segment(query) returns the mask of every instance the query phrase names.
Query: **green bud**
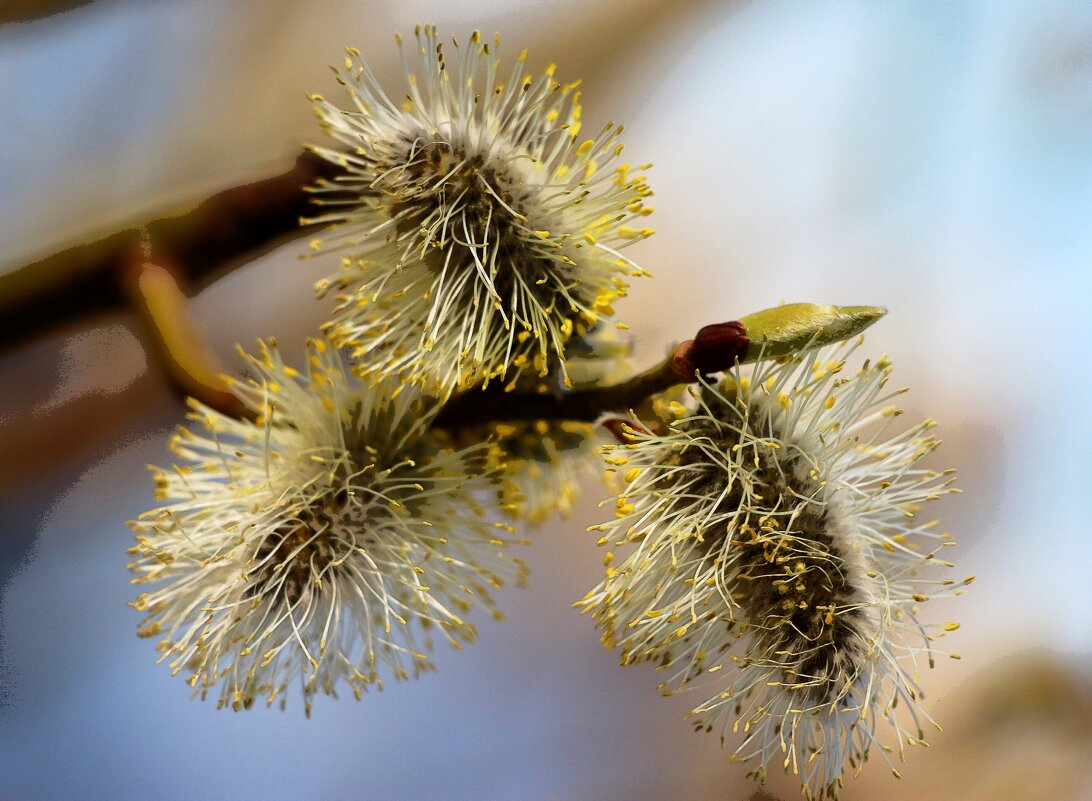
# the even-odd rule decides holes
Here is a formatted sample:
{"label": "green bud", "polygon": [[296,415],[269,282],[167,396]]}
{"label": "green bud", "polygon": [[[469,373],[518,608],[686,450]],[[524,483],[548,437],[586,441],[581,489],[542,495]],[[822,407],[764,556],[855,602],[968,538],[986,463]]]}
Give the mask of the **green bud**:
{"label": "green bud", "polygon": [[885,308],[868,306],[839,306],[805,303],[792,303],[764,310],[741,318],[749,343],[747,353],[742,362],[751,362],[761,358],[775,358],[794,354],[808,348],[830,344],[856,336],[887,313]]}

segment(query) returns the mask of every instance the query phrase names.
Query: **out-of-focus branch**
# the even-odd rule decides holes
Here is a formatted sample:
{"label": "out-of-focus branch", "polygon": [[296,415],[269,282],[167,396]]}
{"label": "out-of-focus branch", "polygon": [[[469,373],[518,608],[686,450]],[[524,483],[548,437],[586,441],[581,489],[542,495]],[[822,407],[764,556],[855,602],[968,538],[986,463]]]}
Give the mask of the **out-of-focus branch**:
{"label": "out-of-focus branch", "polygon": [[246,407],[228,388],[222,377],[224,372],[194,327],[188,312],[188,300],[175,275],[155,254],[150,243],[146,241],[131,254],[122,276],[122,287],[143,322],[161,363],[174,384],[184,393],[215,409],[234,417],[249,416]]}
{"label": "out-of-focus branch", "polygon": [[11,22],[26,22],[51,16],[69,11],[90,4],[92,0],[5,0],[0,6],[0,24]]}
{"label": "out-of-focus branch", "polygon": [[127,301],[118,277],[145,231],[160,252],[177,266],[180,280],[189,285],[223,274],[294,238],[316,230],[313,226],[300,226],[299,221],[310,212],[307,186],[337,174],[338,168],[309,153],[302,153],[288,172],[253,183],[227,189],[179,213],[140,223],[96,241],[82,244],[0,275],[0,351],[57,325],[84,315],[120,307]]}

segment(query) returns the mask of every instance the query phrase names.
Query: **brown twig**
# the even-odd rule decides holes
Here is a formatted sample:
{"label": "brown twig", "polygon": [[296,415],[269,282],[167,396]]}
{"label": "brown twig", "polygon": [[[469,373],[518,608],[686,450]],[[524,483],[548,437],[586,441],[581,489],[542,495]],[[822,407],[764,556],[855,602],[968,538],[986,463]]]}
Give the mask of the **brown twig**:
{"label": "brown twig", "polygon": [[447,402],[436,418],[437,427],[452,429],[513,420],[556,420],[593,421],[605,413],[630,411],[652,396],[684,383],[694,382],[699,374],[723,371],[754,356],[745,326],[737,321],[702,327],[694,338],[677,345],[665,361],[645,372],[617,384],[556,393],[508,392],[496,384],[483,391],[470,391],[456,396]]}
{"label": "brown twig", "polygon": [[447,402],[436,418],[436,426],[450,429],[517,420],[560,420],[593,421],[605,413],[630,411],[652,396],[677,385],[695,382],[698,376],[726,371],[738,365],[766,358],[780,358],[812,348],[833,343],[859,334],[886,313],[885,308],[869,306],[835,306],[805,303],[788,304],[747,315],[739,320],[707,325],[698,330],[694,339],[679,344],[662,364],[619,384],[557,393],[507,392],[496,385],[483,391],[470,391],[456,396]]}
{"label": "brown twig", "polygon": [[0,24],[12,22],[28,22],[66,13],[70,11],[90,4],[93,0],[6,0],[0,8]]}
{"label": "brown twig", "polygon": [[93,242],[82,244],[0,275],[0,351],[55,326],[87,314],[121,307],[127,300],[117,277],[145,230],[159,251],[179,267],[179,278],[189,285],[199,285],[251,260],[290,239],[314,232],[315,226],[300,226],[300,219],[311,211],[306,187],[323,178],[333,177],[340,169],[308,152],[299,155],[292,169],[277,176],[222,191],[184,211],[138,224]]}
{"label": "brown twig", "polygon": [[633,408],[649,397],[683,383],[693,381],[695,376],[683,377],[673,367],[674,358],[670,358],[663,363],[645,372],[618,384],[552,394],[517,392],[506,392],[498,385],[479,391],[469,391],[456,396],[447,402],[436,418],[435,426],[451,429],[476,426],[487,423],[520,420],[556,420],[595,421],[602,413],[623,412]]}

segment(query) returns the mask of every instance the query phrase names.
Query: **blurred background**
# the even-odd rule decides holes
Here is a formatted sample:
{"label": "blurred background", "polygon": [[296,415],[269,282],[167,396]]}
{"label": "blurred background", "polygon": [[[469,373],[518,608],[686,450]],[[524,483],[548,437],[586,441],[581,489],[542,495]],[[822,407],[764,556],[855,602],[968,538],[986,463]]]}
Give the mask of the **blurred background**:
{"label": "blurred background", "polygon": [[[877,761],[844,791],[844,799],[1092,799],[1092,549],[1087,524],[1092,473],[1088,344],[1092,330],[1092,3],[1031,1],[766,3],[629,0],[406,2],[115,2],[0,4],[0,270],[9,269],[179,203],[287,168],[302,142],[319,139],[304,93],[339,94],[327,67],[356,45],[395,96],[403,85],[393,34],[432,21],[447,35],[500,30],[507,59],[526,45],[535,71],[556,60],[561,79],[584,78],[587,130],[614,119],[626,124],[627,157],[652,163],[656,236],[628,252],[657,276],[637,282],[618,313],[634,330],[642,366],[701,324],[732,319],[783,300],[887,305],[891,314],[868,333],[867,351],[892,355],[910,417],[937,417],[944,442],[933,466],[958,468],[964,492],[934,509],[962,546],[946,553],[977,580],[964,598],[928,604],[926,618],[964,624],[944,644],[963,655],[924,676],[928,709],[946,728],[910,754],[899,783]],[[470,649],[437,653],[438,673],[354,701],[319,698],[309,722],[296,696],[285,711],[218,712],[155,661],[154,644],[136,639],[125,522],[152,505],[146,463],[167,463],[166,438],[184,414],[131,313],[88,318],[0,354],[0,799],[662,799],[743,801],[755,790],[712,735],[693,734],[681,717],[699,696],[658,697],[651,668],[620,668],[589,622],[569,606],[601,577],[602,554],[584,528],[602,517],[595,488],[569,518],[544,525],[530,550],[531,585],[501,593],[506,622],[480,621],[480,641]],[[233,344],[275,334],[291,357],[326,314],[309,289],[330,261],[298,261],[305,244],[293,243],[233,273],[196,296],[192,313],[225,363],[238,370]],[[798,783],[774,776],[767,789],[785,799],[798,797]]]}

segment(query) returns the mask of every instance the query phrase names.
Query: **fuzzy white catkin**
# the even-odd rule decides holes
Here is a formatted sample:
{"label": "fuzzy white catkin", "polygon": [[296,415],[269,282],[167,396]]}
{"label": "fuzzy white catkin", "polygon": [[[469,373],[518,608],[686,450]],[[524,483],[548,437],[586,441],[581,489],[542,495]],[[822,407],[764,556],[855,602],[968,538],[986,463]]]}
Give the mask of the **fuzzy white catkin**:
{"label": "fuzzy white catkin", "polygon": [[653,233],[634,222],[651,212],[643,170],[621,161],[620,126],[611,124],[589,138],[581,138],[580,81],[560,82],[552,65],[536,78],[524,71],[525,51],[507,65],[498,56],[499,36],[489,42],[476,31],[466,41],[443,42],[433,26],[422,26],[403,56],[409,92],[391,97],[380,86],[358,50],[350,48],[337,77],[350,98],[344,109],[317,95],[312,97],[323,128],[341,147],[314,147],[314,152],[344,169],[342,177],[318,185],[315,198],[325,209],[311,221],[331,226],[311,244],[315,250],[343,252],[342,270],[319,283],[318,293],[334,292],[339,302],[327,330],[334,341],[353,350],[359,371],[402,377],[440,392],[497,379],[512,385],[523,375],[557,375],[567,386],[566,343],[613,315],[613,301],[627,293],[626,277],[645,274],[621,249]]}
{"label": "fuzzy white catkin", "polygon": [[807,798],[836,798],[846,767],[857,768],[876,751],[894,768],[882,742],[890,742],[901,759],[904,743],[922,741],[928,716],[919,705],[918,670],[933,658],[932,639],[957,626],[919,624],[917,607],[930,596],[959,590],[966,582],[935,576],[952,565],[936,556],[952,540],[918,515],[922,504],[952,490],[953,471],[936,472],[919,464],[939,443],[930,433],[931,419],[892,436],[889,427],[903,412],[892,403],[905,389],[889,389],[890,361],[867,361],[855,371],[846,366],[856,343],[811,350],[794,359],[761,362],[749,370],[737,368],[719,386],[703,382],[695,387],[693,405],[671,404],[658,431],[635,420],[626,430],[627,443],[608,447],[607,462],[626,478],[614,521],[591,527],[625,554],[616,565],[610,552],[606,579],[580,602],[603,630],[605,645],[621,649],[622,663],[652,662],[667,675],[659,688],[669,695],[691,684],[713,692],[689,713],[698,728],[718,731],[725,742],[737,740],[732,757],[755,764],[753,775],[764,778],[771,763],[800,775]]}
{"label": "fuzzy white catkin", "polygon": [[195,430],[181,428],[171,447],[182,463],[156,473],[157,495],[163,504],[135,520],[134,582],[149,586],[132,605],[147,614],[140,635],[159,639],[159,649],[174,673],[183,673],[202,698],[216,688],[221,706],[244,709],[260,697],[284,704],[289,683],[298,682],[309,712],[315,693],[334,695],[342,681],[357,695],[388,677],[403,679],[434,667],[428,655],[434,635],[457,647],[476,638],[471,611],[481,607],[498,617],[491,591],[525,574],[522,562],[508,553],[507,525],[489,522],[477,500],[495,492],[499,479],[485,443],[455,451],[428,431],[431,403],[409,388],[386,384],[366,386],[347,371],[340,355],[323,340],[314,340],[304,374],[283,363],[274,345],[248,360],[257,379],[234,388],[258,420],[236,420],[194,402]]}

